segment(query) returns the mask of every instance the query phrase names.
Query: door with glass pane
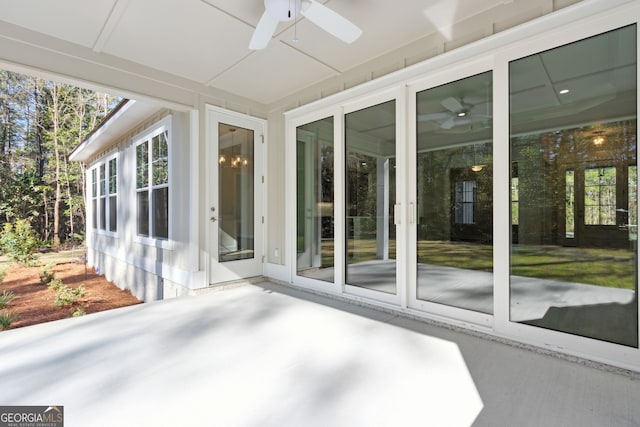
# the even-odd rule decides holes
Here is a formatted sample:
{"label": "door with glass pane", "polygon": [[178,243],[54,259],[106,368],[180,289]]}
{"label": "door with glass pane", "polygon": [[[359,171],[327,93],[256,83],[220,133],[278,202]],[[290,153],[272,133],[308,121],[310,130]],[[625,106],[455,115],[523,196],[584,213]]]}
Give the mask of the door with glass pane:
{"label": "door with glass pane", "polygon": [[510,150],[513,181],[517,176],[519,209],[512,212],[512,222],[517,214],[519,228],[511,243],[510,270],[510,321],[546,329],[638,348],[637,249],[637,98],[636,26],[632,25],[512,61],[509,65],[510,93]]}
{"label": "door with glass pane", "polygon": [[485,72],[445,84],[416,91],[415,97],[416,108],[415,189],[415,243],[415,289],[410,289],[410,304],[418,308],[432,310],[451,310],[447,307],[459,308],[482,314],[483,318],[493,313],[493,120],[492,72]]}
{"label": "door with glass pane", "polygon": [[211,109],[208,116],[209,147],[210,155],[209,163],[211,167],[209,174],[210,202],[208,209],[210,261],[210,283],[215,283],[262,275],[262,233],[263,219],[262,206],[263,202],[261,153],[263,125],[260,120]]}
{"label": "door with glass pane", "polygon": [[351,291],[357,293],[362,290],[373,291],[390,295],[397,295],[396,228],[397,219],[396,156],[396,100],[391,100],[382,103],[347,113],[344,118],[345,132],[345,156],[346,172],[345,179],[346,229],[345,244],[346,249],[345,272],[345,282]]}

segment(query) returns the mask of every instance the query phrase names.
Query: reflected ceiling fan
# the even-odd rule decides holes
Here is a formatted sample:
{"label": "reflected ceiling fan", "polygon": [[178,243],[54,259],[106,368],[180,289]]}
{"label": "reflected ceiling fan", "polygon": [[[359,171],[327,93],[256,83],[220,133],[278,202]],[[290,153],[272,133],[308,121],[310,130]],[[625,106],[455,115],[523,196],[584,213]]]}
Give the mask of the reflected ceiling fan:
{"label": "reflected ceiling fan", "polygon": [[255,30],[249,45],[250,49],[257,50],[265,48],[274,34],[279,23],[294,20],[299,16],[303,16],[329,33],[347,43],[351,43],[358,39],[362,33],[361,29],[341,15],[318,2],[313,0],[264,0],[265,10]]}
{"label": "reflected ceiling fan", "polygon": [[460,99],[453,97],[447,97],[439,103],[449,111],[442,112],[423,114],[418,117],[418,121],[435,121],[439,123],[441,128],[446,129],[450,129],[456,126],[466,125],[474,122],[478,122],[492,117],[490,113],[491,104],[478,99],[478,103],[474,104],[470,103],[470,100],[462,97]]}

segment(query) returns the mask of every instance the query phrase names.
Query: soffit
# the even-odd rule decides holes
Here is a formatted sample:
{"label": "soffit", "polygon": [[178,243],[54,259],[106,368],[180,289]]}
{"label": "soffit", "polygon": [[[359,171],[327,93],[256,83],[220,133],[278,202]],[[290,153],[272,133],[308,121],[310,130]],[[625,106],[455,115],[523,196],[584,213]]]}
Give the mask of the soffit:
{"label": "soffit", "polygon": [[[398,2],[383,0],[319,0],[330,8],[343,15],[363,29],[363,36],[351,45],[344,44],[302,17],[296,24],[281,22],[272,41],[263,52],[248,50],[249,41],[264,9],[263,0],[59,0],[8,0],[3,3],[3,21],[93,50],[93,59],[100,60],[100,55],[120,58],[241,96],[266,105],[272,104],[320,81],[328,79],[434,34],[440,34],[439,41],[443,43],[460,38],[469,18],[481,14],[487,28],[492,28],[492,15],[502,19],[532,8],[531,1],[507,0],[405,0]],[[536,0],[536,5],[545,13],[550,11],[546,1]],[[425,46],[425,51],[433,51],[435,46]],[[297,34],[298,42],[292,41]]]}

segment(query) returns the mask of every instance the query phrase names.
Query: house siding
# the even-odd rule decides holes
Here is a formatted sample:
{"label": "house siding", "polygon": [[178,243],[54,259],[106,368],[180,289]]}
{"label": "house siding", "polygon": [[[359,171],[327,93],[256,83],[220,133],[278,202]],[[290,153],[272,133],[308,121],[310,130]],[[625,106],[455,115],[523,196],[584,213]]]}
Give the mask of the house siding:
{"label": "house siding", "polygon": [[[189,157],[190,120],[188,113],[163,109],[145,120],[90,161],[88,165],[88,188],[90,192],[91,180],[90,170],[117,153],[118,163],[118,230],[114,234],[88,228],[87,238],[88,264],[122,288],[130,290],[138,298],[144,301],[162,299],[166,295],[177,296],[185,293],[191,282],[190,273],[195,268],[190,264],[189,251],[189,220],[190,210],[181,208],[190,206],[192,197],[197,197],[190,192]],[[135,148],[141,136],[158,126],[167,124],[170,128],[169,193],[169,240],[162,244],[136,238],[135,159]],[[88,217],[92,217],[91,204],[87,204]]]}

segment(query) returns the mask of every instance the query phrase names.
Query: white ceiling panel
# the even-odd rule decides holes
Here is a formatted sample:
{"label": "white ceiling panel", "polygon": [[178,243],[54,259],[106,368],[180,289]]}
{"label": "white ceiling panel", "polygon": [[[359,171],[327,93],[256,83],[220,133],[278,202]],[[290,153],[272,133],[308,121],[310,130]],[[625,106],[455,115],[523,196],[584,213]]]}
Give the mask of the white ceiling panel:
{"label": "white ceiling panel", "polygon": [[[459,39],[468,26],[479,24],[465,20],[483,12],[481,26],[485,19],[490,26],[493,10],[503,14],[516,13],[520,6],[530,8],[532,3],[547,4],[549,0],[318,0],[363,29],[363,35],[352,44],[343,43],[303,17],[296,24],[292,22],[280,23],[272,40],[264,50],[254,51],[247,49],[256,25],[264,12],[264,0],[2,0],[0,20],[90,49],[88,57],[100,61],[100,54],[109,54],[104,63],[110,63],[114,57],[123,59],[264,103],[272,103],[323,80],[340,74],[436,33],[441,34],[444,41]],[[513,63],[521,71],[513,89],[526,90],[550,84],[541,71],[543,65],[538,58],[534,62]],[[572,68],[557,62],[551,52],[543,59],[553,80],[578,77],[575,70],[590,64],[598,59],[590,58]],[[621,39],[607,42],[624,47],[626,42]],[[82,56],[85,51],[70,49]],[[425,46],[425,50],[433,50],[434,46]]]}
{"label": "white ceiling panel", "polygon": [[112,10],[116,0],[91,1],[83,0],[22,0],[20,1],[2,1],[1,6],[0,18],[4,21],[86,47],[92,48]]}
{"label": "white ceiling panel", "polygon": [[254,28],[257,24],[264,11],[264,4],[262,0],[240,1],[218,0],[200,0],[241,20],[254,26]]}
{"label": "white ceiling panel", "polygon": [[335,75],[334,71],[327,67],[277,41],[272,41],[268,49],[256,51],[245,59],[239,64],[213,80],[210,85],[216,87],[220,87],[237,94],[266,104],[277,101],[286,95],[302,89],[307,86],[321,80]]}
{"label": "white ceiling panel", "polygon": [[348,45],[330,35],[304,18],[300,19],[296,28],[290,27],[280,34],[278,38],[287,43],[293,43],[296,31],[298,42],[294,45],[300,50],[326,64],[341,71],[345,71],[376,57],[434,33],[441,32],[446,40],[453,38],[452,29],[455,23],[506,2],[502,0],[438,0],[434,1],[414,0],[404,0],[400,2],[391,2],[387,0],[329,0],[325,5],[347,18],[363,30],[363,34],[354,44]]}
{"label": "white ceiling panel", "polygon": [[128,7],[105,44],[104,52],[146,65],[156,69],[191,79],[201,83],[205,83],[239,61],[250,52],[247,48],[253,29],[231,17],[200,1],[150,0],[130,0]]}
{"label": "white ceiling panel", "polygon": [[[304,18],[300,19],[297,26],[297,37],[299,41],[295,46],[307,54],[332,67],[341,71],[347,70],[365,62],[413,41],[425,35],[436,31],[436,27],[429,22],[425,16],[419,13],[406,14],[406,10],[410,9],[415,11],[417,3],[424,6],[425,0],[406,0],[401,3],[384,0],[331,0],[325,5],[348,19],[363,30],[362,36],[352,44],[347,44],[337,39]],[[293,41],[296,28],[291,26],[278,37],[289,44]]]}

